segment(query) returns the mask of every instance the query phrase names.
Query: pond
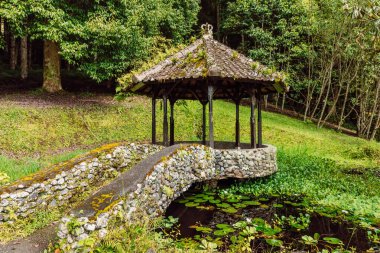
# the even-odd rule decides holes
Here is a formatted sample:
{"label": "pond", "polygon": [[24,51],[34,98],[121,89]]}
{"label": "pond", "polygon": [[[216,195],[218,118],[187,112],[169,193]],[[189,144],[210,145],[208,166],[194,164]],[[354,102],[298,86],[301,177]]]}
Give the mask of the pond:
{"label": "pond", "polygon": [[179,245],[183,243],[198,243],[200,248],[209,250],[241,252],[275,252],[280,251],[291,252],[368,252],[379,252],[380,248],[379,240],[380,234],[379,228],[369,225],[365,228],[343,219],[344,211],[332,212],[325,208],[319,208],[320,212],[315,212],[314,208],[310,208],[311,203],[299,196],[272,196],[226,195],[218,191],[206,190],[202,191],[193,188],[174,201],[168,208],[165,215],[168,221],[176,224],[165,230],[165,234],[175,239]]}

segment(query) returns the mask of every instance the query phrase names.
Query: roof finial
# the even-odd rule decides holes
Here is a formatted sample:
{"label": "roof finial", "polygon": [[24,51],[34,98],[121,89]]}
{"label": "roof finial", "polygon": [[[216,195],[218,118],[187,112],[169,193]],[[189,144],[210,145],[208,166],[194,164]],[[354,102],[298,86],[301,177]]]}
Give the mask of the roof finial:
{"label": "roof finial", "polygon": [[201,28],[203,35],[204,35],[212,36],[213,30],[213,26],[211,24],[205,23],[207,24],[203,24],[202,23]]}

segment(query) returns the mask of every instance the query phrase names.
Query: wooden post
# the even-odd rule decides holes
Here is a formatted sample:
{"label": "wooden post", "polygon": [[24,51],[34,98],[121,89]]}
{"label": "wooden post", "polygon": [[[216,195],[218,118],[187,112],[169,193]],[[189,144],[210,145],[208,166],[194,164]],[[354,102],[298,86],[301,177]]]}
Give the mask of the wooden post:
{"label": "wooden post", "polygon": [[251,148],[256,148],[256,136],[255,113],[255,93],[256,92],[252,91],[251,98],[251,112],[250,121],[251,139]]}
{"label": "wooden post", "polygon": [[168,127],[167,110],[167,94],[164,94],[163,97],[163,130],[163,142],[164,146],[168,146]]}
{"label": "wooden post", "polygon": [[214,136],[213,119],[213,107],[212,98],[213,100],[214,87],[210,85],[208,87],[208,93],[209,111],[209,146],[212,148],[214,148]]}
{"label": "wooden post", "polygon": [[240,99],[236,99],[238,100],[235,100],[236,110],[236,116],[235,133],[235,147],[240,147],[240,124],[239,109]]}
{"label": "wooden post", "polygon": [[202,102],[203,117],[202,124],[202,144],[205,145],[206,145],[206,106],[207,102]]}
{"label": "wooden post", "polygon": [[174,109],[175,101],[174,99],[170,99],[170,145],[174,145]]}
{"label": "wooden post", "polygon": [[262,146],[262,112],[261,114],[262,108],[262,102],[261,87],[259,87],[258,94],[258,99],[257,103],[258,111],[258,144],[258,148],[261,148]]}
{"label": "wooden post", "polygon": [[156,144],[156,94],[153,94],[152,99],[152,144]]}

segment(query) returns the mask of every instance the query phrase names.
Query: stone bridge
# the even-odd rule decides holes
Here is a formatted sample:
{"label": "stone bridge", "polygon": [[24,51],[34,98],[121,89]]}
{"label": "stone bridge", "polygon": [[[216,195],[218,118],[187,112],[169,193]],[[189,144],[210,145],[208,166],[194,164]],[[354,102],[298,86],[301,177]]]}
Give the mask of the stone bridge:
{"label": "stone bridge", "polygon": [[[125,144],[111,145],[73,162],[69,162],[60,167],[48,169],[0,189],[0,222],[9,222],[13,218],[22,217],[26,219],[33,216],[38,210],[46,210],[57,208],[69,210],[60,221],[36,232],[27,238],[16,240],[0,247],[0,252],[39,252],[47,247],[48,243],[58,239],[63,251],[71,249],[79,249],[80,242],[94,236],[101,238],[107,234],[109,221],[116,215],[122,213],[126,219],[132,221],[142,216],[157,216],[163,214],[170,203],[194,183],[210,180],[218,180],[228,178],[251,178],[267,176],[277,171],[276,156],[276,148],[269,145],[255,149],[228,149],[228,143],[219,143],[220,149],[213,149],[209,147],[197,144],[179,144],[168,147],[146,144],[133,144]],[[81,226],[75,233],[68,230],[68,224],[74,219],[79,219]],[[92,196],[80,202],[80,195],[93,192]]]}

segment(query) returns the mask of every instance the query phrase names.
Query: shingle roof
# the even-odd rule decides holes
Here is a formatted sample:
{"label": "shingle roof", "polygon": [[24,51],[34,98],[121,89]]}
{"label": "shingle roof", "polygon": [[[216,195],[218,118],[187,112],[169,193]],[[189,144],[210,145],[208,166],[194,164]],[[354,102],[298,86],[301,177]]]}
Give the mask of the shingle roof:
{"label": "shingle roof", "polygon": [[212,80],[230,80],[230,82],[237,84],[251,84],[252,87],[261,88],[263,93],[270,93],[287,91],[287,87],[284,81],[284,77],[281,73],[272,71],[268,68],[254,61],[221,43],[213,39],[211,33],[206,33],[202,38],[197,40],[181,51],[173,55],[151,68],[139,74],[133,76],[133,86],[128,90],[138,93],[146,93],[151,92],[151,89],[146,89],[145,85],[165,84],[183,82],[194,80],[202,81],[207,79]]}

